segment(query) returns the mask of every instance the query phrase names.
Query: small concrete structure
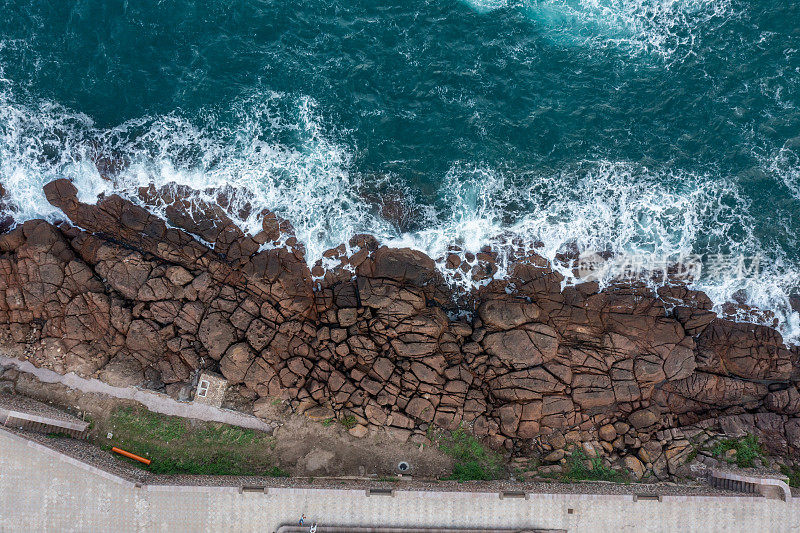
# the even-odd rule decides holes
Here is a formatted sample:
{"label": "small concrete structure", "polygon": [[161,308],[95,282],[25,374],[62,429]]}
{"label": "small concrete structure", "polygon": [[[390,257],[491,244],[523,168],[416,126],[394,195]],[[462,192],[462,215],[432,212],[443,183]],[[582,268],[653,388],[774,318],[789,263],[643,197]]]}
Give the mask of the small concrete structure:
{"label": "small concrete structure", "polygon": [[199,378],[193,401],[197,403],[201,403],[217,407],[221,407],[227,388],[227,380],[220,375],[212,372],[207,371],[202,373]]}
{"label": "small concrete structure", "polygon": [[788,484],[788,478],[784,478],[763,476],[750,476],[740,473],[731,472],[719,469],[713,469],[709,477],[709,482],[712,486],[723,489],[751,493],[758,493],[762,495],[766,498],[780,499],[787,502],[792,499],[791,490]]}
{"label": "small concrete structure", "polygon": [[55,433],[64,433],[76,438],[83,438],[89,423],[51,406],[24,396],[18,395],[0,394],[0,422],[3,426],[32,431]]}

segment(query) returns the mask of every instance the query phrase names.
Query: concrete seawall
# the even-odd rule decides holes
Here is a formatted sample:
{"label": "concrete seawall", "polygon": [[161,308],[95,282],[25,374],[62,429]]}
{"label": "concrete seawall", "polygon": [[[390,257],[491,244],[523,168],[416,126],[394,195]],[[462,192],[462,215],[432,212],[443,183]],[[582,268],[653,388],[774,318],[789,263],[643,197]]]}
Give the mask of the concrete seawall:
{"label": "concrete seawall", "polygon": [[747,531],[800,532],[800,499],[787,502],[747,496],[702,497],[694,496],[664,496],[659,500],[643,500],[631,495],[529,494],[520,498],[502,498],[498,492],[448,492],[396,490],[388,494],[371,494],[363,490],[272,488],[256,491],[230,487],[163,485],[138,485],[12,433],[0,429],[0,531],[245,531],[276,532],[281,525],[295,523],[302,514],[324,526],[361,526],[560,529],[585,532],[632,531]]}

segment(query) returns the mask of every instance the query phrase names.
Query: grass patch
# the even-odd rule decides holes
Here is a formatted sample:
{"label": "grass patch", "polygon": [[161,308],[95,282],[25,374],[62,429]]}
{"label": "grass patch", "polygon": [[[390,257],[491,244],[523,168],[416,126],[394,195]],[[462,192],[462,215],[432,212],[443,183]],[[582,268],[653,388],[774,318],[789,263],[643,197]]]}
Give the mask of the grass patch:
{"label": "grass patch", "polygon": [[479,440],[460,426],[456,431],[435,433],[429,432],[432,441],[436,443],[443,452],[452,457],[455,461],[452,474],[448,479],[460,481],[485,480],[498,479],[504,474],[503,457],[498,453],[486,448]]}
{"label": "grass patch", "polygon": [[344,427],[345,429],[349,430],[353,428],[357,425],[357,419],[352,415],[348,415],[341,418],[340,422]]}
{"label": "grass patch", "polygon": [[108,422],[108,429],[115,435],[111,443],[104,438],[98,440],[102,448],[109,449],[112,444],[138,455],[151,459],[149,468],[137,462],[132,463],[154,473],[165,474],[230,475],[260,475],[284,477],[289,474],[276,466],[269,452],[274,448],[274,439],[266,434],[249,429],[215,423],[191,424],[185,419],[158,414],[142,409],[125,407],[114,410]]}
{"label": "grass patch", "polygon": [[242,463],[236,457],[226,454],[219,454],[221,455],[207,457],[201,460],[190,458],[180,458],[166,457],[159,459],[153,461],[148,469],[150,472],[161,474],[183,474],[206,475],[247,475],[251,473],[250,469],[243,467]]}
{"label": "grass patch", "polygon": [[116,427],[132,433],[138,434],[139,438],[146,440],[155,440],[167,442],[183,437],[186,432],[186,427],[184,422],[181,418],[164,416],[144,410],[125,407],[113,411],[110,421]]}
{"label": "grass patch", "polygon": [[211,444],[242,445],[251,445],[256,439],[256,431],[249,429],[236,427],[236,426],[221,425],[219,426],[208,426],[194,434],[193,439]]}
{"label": "grass patch", "polygon": [[[754,467],[756,460],[760,461],[762,465],[766,464],[765,457],[757,436],[749,434],[739,439],[724,439],[719,442],[712,448],[711,452],[714,457],[724,460],[730,463],[736,463],[738,467],[745,468]],[[735,450],[735,458],[729,458],[726,455],[729,450]]]}
{"label": "grass patch", "polygon": [[790,467],[786,465],[781,465],[780,468],[781,473],[789,478],[788,484],[792,487],[800,487],[800,468],[796,467]]}
{"label": "grass patch", "polygon": [[579,448],[575,448],[567,458],[566,465],[566,470],[562,476],[563,480],[571,482],[584,481],[600,481],[621,482],[626,480],[625,476],[616,470],[605,465],[599,457],[588,458],[585,452]]}
{"label": "grass patch", "polygon": [[278,466],[271,466],[264,474],[271,477],[290,477],[290,473],[284,470]]}

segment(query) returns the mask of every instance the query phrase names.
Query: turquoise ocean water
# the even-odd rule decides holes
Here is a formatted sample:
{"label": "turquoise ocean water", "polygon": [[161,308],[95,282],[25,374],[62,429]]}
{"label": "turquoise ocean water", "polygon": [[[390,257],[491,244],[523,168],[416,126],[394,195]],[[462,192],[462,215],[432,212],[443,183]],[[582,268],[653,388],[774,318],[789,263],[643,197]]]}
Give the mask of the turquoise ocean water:
{"label": "turquoise ocean water", "polygon": [[[388,244],[413,246],[440,258],[451,244],[472,251],[505,237],[544,245],[539,251],[549,257],[571,247],[663,256],[728,253],[761,256],[761,273],[743,279],[722,275],[697,282],[719,304],[732,298],[775,311],[787,338],[800,335],[800,320],[788,301],[800,284],[800,5],[790,0],[572,0],[240,1],[236,0],[196,2],[91,0],[46,2],[0,1],[0,176],[16,220],[59,216],[41,194],[41,185],[57,177],[73,178],[86,202],[111,191],[132,197],[138,185],[180,183],[199,189],[235,187],[256,207],[269,207],[292,221],[307,247],[309,263],[356,232],[370,232]],[[93,161],[98,156],[125,162],[104,180]],[[259,225],[253,217],[239,222],[247,228]]]}

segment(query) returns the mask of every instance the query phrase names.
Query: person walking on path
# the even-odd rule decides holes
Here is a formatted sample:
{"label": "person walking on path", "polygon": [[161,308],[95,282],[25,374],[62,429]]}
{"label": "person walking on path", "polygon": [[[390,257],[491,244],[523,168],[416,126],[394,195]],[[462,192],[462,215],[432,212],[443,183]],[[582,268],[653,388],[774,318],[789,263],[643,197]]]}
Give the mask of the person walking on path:
{"label": "person walking on path", "polygon": [[304,523],[306,517],[303,513],[298,523],[301,527]]}

